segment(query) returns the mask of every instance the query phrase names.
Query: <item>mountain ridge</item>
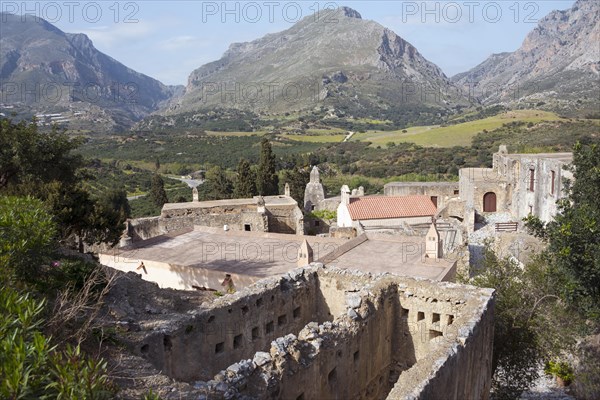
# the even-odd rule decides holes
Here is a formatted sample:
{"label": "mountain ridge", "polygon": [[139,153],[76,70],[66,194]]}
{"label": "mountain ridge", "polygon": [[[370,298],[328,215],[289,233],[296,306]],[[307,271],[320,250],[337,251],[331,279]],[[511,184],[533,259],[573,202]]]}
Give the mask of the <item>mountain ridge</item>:
{"label": "mountain ridge", "polygon": [[[466,105],[466,99],[448,95],[456,89],[440,68],[423,57],[414,46],[387,28],[374,21],[364,20],[358,12],[348,7],[341,7],[331,13],[307,16],[286,30],[243,43],[232,43],[220,59],[202,65],[190,74],[184,95],[168,106],[161,114],[172,115],[208,106],[216,106],[246,109],[261,113],[279,113],[287,111],[300,111],[322,106],[332,109],[342,109],[352,116],[373,116],[388,109],[401,106],[447,110],[459,104]],[[306,90],[295,98],[285,97],[286,85]],[[246,86],[262,97],[251,99],[243,94]]]}
{"label": "mountain ridge", "polygon": [[[37,113],[42,112],[66,112],[73,111],[88,115],[91,121],[102,122],[114,128],[130,126],[152,112],[157,110],[177,92],[178,88],[167,86],[157,80],[133,70],[95,48],[92,41],[84,33],[67,33],[41,18],[23,18],[17,15],[4,13],[0,17],[3,21],[0,42],[0,78],[3,82],[2,102],[22,105]],[[26,90],[31,91],[31,85],[36,91],[35,95],[27,94]]]}
{"label": "mountain ridge", "polygon": [[499,104],[514,106],[527,102],[541,104],[548,108],[574,112],[579,108],[597,110],[600,99],[600,12],[600,3],[590,0],[578,0],[569,10],[554,10],[539,21],[538,25],[527,35],[522,44],[516,51],[491,56],[483,62],[470,70],[452,77],[452,81],[468,90],[474,91],[483,104]]}

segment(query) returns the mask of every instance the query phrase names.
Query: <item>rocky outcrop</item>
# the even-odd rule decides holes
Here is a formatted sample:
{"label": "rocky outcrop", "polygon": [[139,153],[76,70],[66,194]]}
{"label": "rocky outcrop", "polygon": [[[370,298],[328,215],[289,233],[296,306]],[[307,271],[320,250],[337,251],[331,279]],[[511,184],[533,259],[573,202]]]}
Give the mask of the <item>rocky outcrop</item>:
{"label": "rocky outcrop", "polygon": [[493,55],[486,61],[467,72],[454,76],[452,80],[467,90],[471,89],[484,104],[500,103],[510,105],[527,102],[568,110],[598,110],[599,100],[600,56],[600,4],[595,0],[578,0],[571,9],[563,11],[553,11],[539,22],[538,26],[530,32],[519,49],[514,52]]}

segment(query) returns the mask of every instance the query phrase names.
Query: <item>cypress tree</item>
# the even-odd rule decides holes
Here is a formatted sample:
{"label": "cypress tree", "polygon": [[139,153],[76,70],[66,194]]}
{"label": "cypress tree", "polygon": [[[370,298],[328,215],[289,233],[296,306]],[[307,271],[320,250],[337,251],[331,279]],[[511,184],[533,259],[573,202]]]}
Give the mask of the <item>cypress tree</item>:
{"label": "cypress tree", "polygon": [[234,185],[234,198],[249,198],[257,194],[256,189],[255,180],[255,176],[253,172],[250,167],[250,163],[246,159],[242,158],[238,164],[237,170],[237,174],[236,179]]}
{"label": "cypress tree", "polygon": [[226,199],[230,198],[233,191],[231,181],[227,177],[223,169],[219,166],[215,166],[206,172],[206,180],[205,185],[207,185],[208,191],[208,200],[215,200]]}
{"label": "cypress tree", "polygon": [[168,202],[168,198],[166,192],[164,188],[164,182],[159,174],[154,174],[152,179],[150,195],[155,204],[159,207],[161,207]]}
{"label": "cypress tree", "polygon": [[272,151],[271,144],[265,137],[261,143],[261,151],[257,174],[256,185],[258,193],[263,196],[270,195],[278,195],[278,177],[276,173],[276,161],[275,156]]}

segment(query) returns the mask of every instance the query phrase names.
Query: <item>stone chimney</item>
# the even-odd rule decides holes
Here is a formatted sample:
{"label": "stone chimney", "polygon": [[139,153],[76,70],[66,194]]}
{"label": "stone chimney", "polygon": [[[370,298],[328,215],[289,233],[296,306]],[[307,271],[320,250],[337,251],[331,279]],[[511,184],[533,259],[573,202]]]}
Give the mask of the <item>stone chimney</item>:
{"label": "stone chimney", "polygon": [[302,267],[306,266],[312,262],[313,262],[313,251],[311,247],[308,243],[306,239],[304,239],[299,249],[298,254],[298,258],[297,265],[298,267]]}
{"label": "stone chimney", "polygon": [[343,185],[341,188],[341,203],[344,204],[348,205],[350,201],[350,196],[351,192],[348,186],[347,185]]}
{"label": "stone chimney", "polygon": [[313,167],[310,174],[310,183],[319,184],[320,182],[320,176],[319,171],[317,166],[313,166]]}
{"label": "stone chimney", "polygon": [[432,218],[432,223],[426,235],[426,249],[425,254],[426,258],[435,259],[440,259],[443,257],[442,250],[442,243],[439,232],[436,226],[435,220],[436,219]]}
{"label": "stone chimney", "polygon": [[193,202],[199,202],[199,195],[197,187],[193,187],[192,192]]}
{"label": "stone chimney", "polygon": [[355,195],[360,196],[364,196],[364,188],[363,186],[359,186],[358,191],[357,189],[357,194]]}
{"label": "stone chimney", "polygon": [[505,145],[500,145],[499,148],[498,153],[501,154],[508,154],[507,146]]}
{"label": "stone chimney", "polygon": [[266,211],[265,201],[263,197],[264,196],[258,196],[257,203],[257,212],[260,213],[265,213]]}
{"label": "stone chimney", "polygon": [[285,185],[284,191],[284,195],[288,197],[291,197],[291,193],[289,183],[286,182]]}

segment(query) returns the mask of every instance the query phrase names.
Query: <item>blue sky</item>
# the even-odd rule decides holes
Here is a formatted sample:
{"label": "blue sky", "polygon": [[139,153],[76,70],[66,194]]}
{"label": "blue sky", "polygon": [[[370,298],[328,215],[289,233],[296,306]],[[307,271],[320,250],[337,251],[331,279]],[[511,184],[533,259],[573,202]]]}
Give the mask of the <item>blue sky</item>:
{"label": "blue sky", "polygon": [[84,32],[91,38],[97,48],[128,66],[168,84],[186,84],[190,72],[203,64],[220,58],[232,42],[252,41],[266,34],[287,29],[300,18],[331,7],[348,6],[358,11],[363,18],[376,21],[392,30],[415,46],[426,58],[435,63],[449,76],[462,72],[478,64],[493,53],[516,50],[538,21],[551,11],[569,9],[575,0],[521,1],[350,1],[328,2],[306,1],[114,1],[105,1],[72,1],[40,2],[1,1],[2,11],[14,11],[19,14],[32,13],[47,19],[64,31],[73,33]]}

